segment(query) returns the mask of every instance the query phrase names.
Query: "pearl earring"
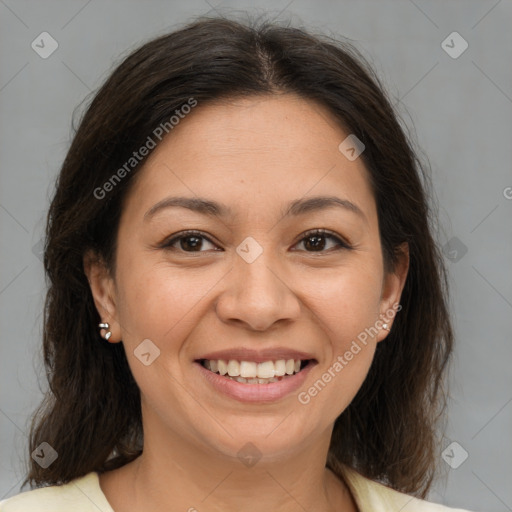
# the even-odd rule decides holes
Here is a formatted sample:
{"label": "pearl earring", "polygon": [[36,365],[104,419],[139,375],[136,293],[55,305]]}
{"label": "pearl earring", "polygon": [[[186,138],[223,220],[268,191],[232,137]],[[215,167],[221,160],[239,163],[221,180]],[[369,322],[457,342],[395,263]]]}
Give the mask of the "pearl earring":
{"label": "pearl earring", "polygon": [[105,340],[109,340],[112,334],[113,333],[109,330],[110,326],[108,323],[99,323],[98,327],[99,325],[100,330],[102,330],[104,329],[108,331],[104,336]]}

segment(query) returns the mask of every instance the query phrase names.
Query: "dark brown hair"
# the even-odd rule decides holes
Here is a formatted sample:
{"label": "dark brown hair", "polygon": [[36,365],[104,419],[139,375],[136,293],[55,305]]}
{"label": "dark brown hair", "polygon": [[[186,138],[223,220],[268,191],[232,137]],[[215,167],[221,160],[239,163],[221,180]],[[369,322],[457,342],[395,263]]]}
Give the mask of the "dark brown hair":
{"label": "dark brown hair", "polygon": [[93,98],[80,123],[62,167],[48,215],[44,261],[48,282],[44,326],[44,358],[50,387],[46,397],[31,423],[30,453],[44,440],[58,452],[58,457],[46,470],[30,459],[30,469],[25,484],[62,484],[93,471],[101,472],[124,465],[142,453],[142,428],[139,390],[131,374],[122,344],[101,343],[97,325],[100,320],[83,267],[84,253],[91,248],[106,261],[111,272],[115,269],[116,235],[124,198],[142,165],[137,165],[100,200],[96,193],[162,123],[193,98],[200,107],[208,102],[243,96],[294,93],[325,106],[339,122],[364,143],[363,160],[368,170],[377,208],[385,271],[392,272],[397,261],[396,247],[407,241],[410,247],[410,268],[401,298],[402,307],[385,342],[379,343],[368,376],[353,401],[335,422],[327,465],[337,473],[339,462],[400,491],[425,497],[436,471],[438,423],[446,407],[444,372],[452,350],[453,336],[448,307],[448,282],[443,257],[433,237],[434,219],[429,199],[430,181],[377,76],[361,53],[345,41],[266,21],[248,22],[202,17],[176,31],[148,42],[123,60]]}

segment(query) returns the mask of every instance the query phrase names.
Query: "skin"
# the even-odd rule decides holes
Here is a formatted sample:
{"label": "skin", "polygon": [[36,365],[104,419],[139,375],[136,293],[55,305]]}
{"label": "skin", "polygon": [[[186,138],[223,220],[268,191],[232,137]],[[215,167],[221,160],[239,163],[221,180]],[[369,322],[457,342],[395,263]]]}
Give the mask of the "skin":
{"label": "skin", "polygon": [[[132,373],[141,390],[144,433],[144,452],[136,461],[100,476],[100,486],[116,512],[151,510],[245,511],[358,510],[346,483],[324,467],[334,421],[352,401],[367,375],[377,345],[389,334],[382,328],[307,406],[298,402],[297,391],[275,402],[263,404],[242,403],[217,392],[199,377],[192,361],[208,351],[244,347],[264,348],[282,346],[312,353],[318,362],[299,391],[307,390],[348,349],[354,339],[399,303],[409,265],[408,247],[404,244],[396,273],[384,275],[376,206],[362,158],[350,162],[337,148],[348,134],[324,107],[291,94],[247,98],[196,107],[150,155],[128,196],[120,220],[115,276],[89,253],[83,261],[99,315],[111,325],[111,343],[123,342]],[[203,197],[230,206],[234,215],[223,218],[210,217],[182,208],[166,208],[144,221],[145,212],[167,196]],[[328,208],[289,218],[281,215],[289,201],[319,195],[332,195],[357,203],[365,218],[340,208]],[[352,250],[340,248],[336,239],[321,238],[325,246],[317,251],[304,232],[322,227],[352,245]],[[143,339],[149,339],[160,349],[160,356],[146,367],[133,353]],[[249,265],[235,250],[248,235],[264,249],[261,255]],[[186,229],[200,230],[205,238],[192,250],[189,238],[174,242],[174,251],[159,245]],[[242,464],[236,454],[249,441],[261,452],[261,459],[251,468]]]}

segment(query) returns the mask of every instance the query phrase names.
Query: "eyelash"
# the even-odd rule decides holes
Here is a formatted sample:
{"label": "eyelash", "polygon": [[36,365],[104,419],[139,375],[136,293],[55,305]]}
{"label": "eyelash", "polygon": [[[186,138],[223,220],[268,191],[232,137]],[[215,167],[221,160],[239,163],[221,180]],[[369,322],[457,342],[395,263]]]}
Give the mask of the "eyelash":
{"label": "eyelash", "polygon": [[[194,236],[200,238],[202,238],[215,245],[212,241],[201,232],[194,230],[188,230],[181,233],[177,236],[174,236],[163,243],[160,247],[161,248],[173,251],[179,250],[187,254],[206,252],[207,251],[186,251],[172,247],[174,245],[181,240]],[[316,229],[307,231],[303,234],[301,239],[295,245],[302,242],[306,239],[313,236],[321,236],[332,239],[337,242],[338,248],[334,251],[345,250],[352,250],[353,247],[336,235],[328,230],[322,229]],[[333,252],[330,250],[327,251],[324,250],[320,251],[305,251],[312,254],[318,253],[319,254]]]}

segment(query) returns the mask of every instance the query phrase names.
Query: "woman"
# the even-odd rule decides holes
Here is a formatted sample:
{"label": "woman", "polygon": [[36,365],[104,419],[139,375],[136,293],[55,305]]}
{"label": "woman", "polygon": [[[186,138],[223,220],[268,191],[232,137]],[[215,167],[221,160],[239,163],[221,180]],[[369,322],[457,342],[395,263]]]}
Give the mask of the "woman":
{"label": "woman", "polygon": [[96,95],[81,122],[60,173],[48,218],[44,265],[49,279],[44,332],[44,350],[51,391],[33,422],[30,441],[31,467],[26,482],[42,487],[0,503],[0,511],[53,510],[152,511],[167,510],[336,511],[449,510],[424,500],[433,480],[438,459],[436,423],[445,406],[444,372],[452,352],[453,334],[448,311],[446,270],[431,231],[426,177],[375,74],[352,46],[269,23],[248,25],[224,19],[200,19],[182,29],[149,42],[125,59]]}

